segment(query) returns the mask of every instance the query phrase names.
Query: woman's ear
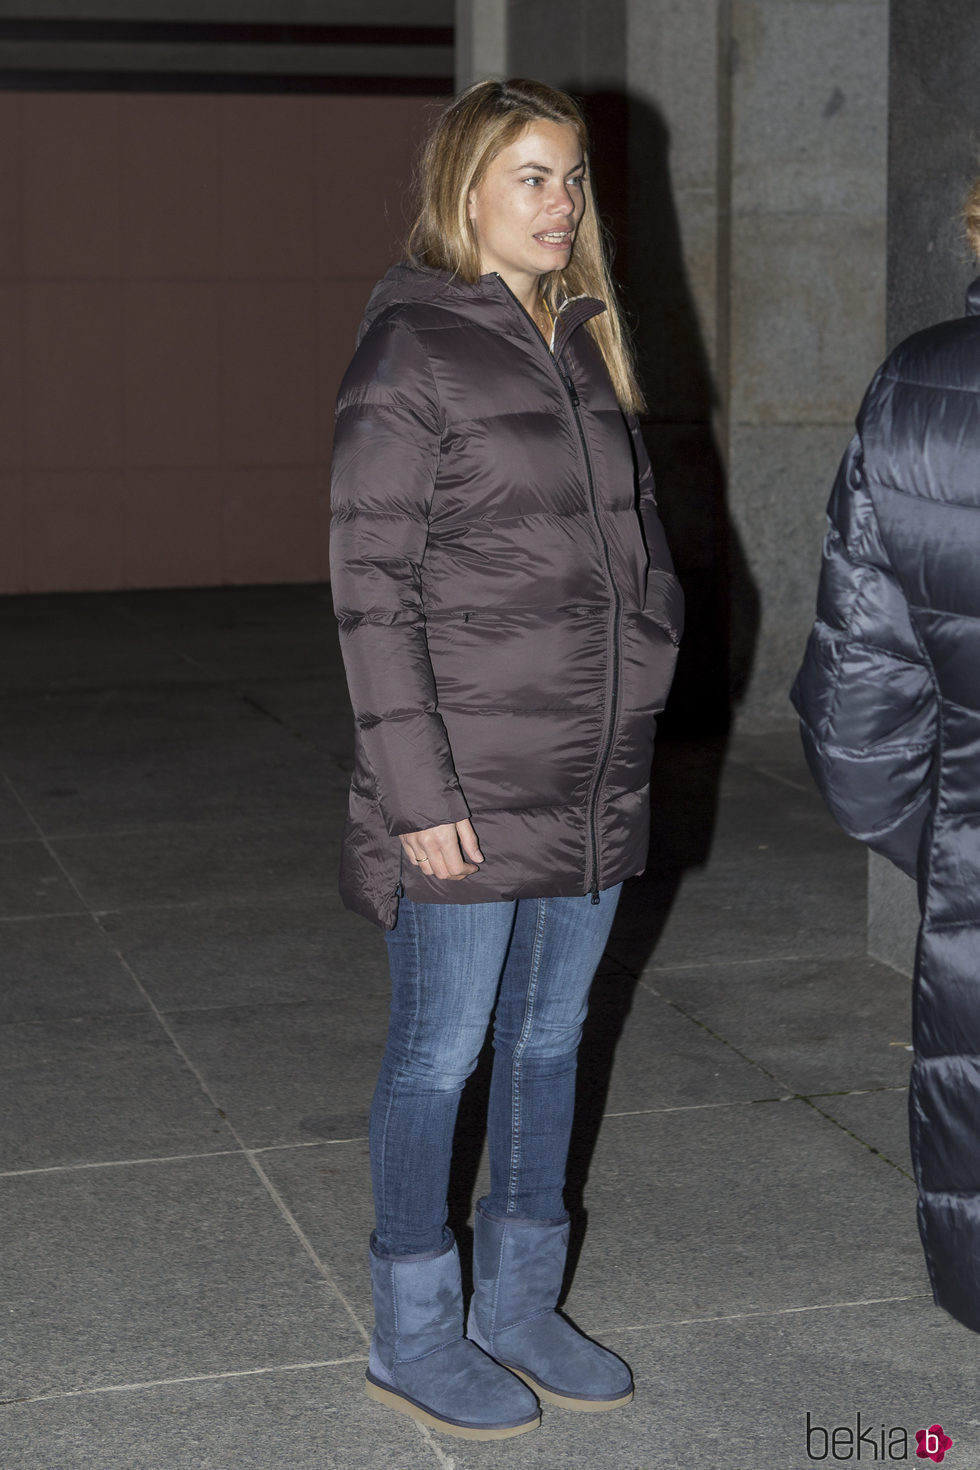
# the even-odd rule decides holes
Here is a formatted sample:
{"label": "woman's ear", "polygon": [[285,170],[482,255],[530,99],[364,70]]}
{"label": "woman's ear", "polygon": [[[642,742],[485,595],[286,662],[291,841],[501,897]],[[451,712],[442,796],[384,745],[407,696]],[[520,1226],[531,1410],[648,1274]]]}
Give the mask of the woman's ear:
{"label": "woman's ear", "polygon": [[476,190],[470,190],[467,199],[467,218],[471,221],[475,221],[477,213],[476,204]]}

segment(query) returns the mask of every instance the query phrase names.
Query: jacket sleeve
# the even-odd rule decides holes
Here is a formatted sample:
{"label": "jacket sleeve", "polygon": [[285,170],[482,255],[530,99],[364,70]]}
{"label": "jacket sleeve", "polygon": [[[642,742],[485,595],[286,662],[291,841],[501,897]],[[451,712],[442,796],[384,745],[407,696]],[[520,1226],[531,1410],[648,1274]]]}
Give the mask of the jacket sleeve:
{"label": "jacket sleeve", "polygon": [[637,417],[627,413],[626,420],[632,441],[637,483],[637,506],[649,559],[647,582],[647,604],[659,608],[672,640],[677,645],[680,641],[684,625],[684,594],[675,573],[672,559],[657,506],[653,471]]}
{"label": "jacket sleeve", "polygon": [[423,347],[409,327],[382,322],[366,334],[341,386],[332,465],[331,583],[349,689],[361,747],[388,832],[395,835],[463,819],[470,814],[458,782],[446,729],[437,709],[437,694],[427,646],[422,591],[422,568],[441,440],[441,412],[431,370]]}
{"label": "jacket sleeve", "polygon": [[834,817],[849,832],[914,876],[919,843],[931,809],[932,775],[938,728],[938,707],[931,671],[912,626],[908,604],[889,561],[865,475],[860,436],[855,435],[844,458],[830,500],[815,623],[791,697],[800,716],[803,743],[811,771]]}

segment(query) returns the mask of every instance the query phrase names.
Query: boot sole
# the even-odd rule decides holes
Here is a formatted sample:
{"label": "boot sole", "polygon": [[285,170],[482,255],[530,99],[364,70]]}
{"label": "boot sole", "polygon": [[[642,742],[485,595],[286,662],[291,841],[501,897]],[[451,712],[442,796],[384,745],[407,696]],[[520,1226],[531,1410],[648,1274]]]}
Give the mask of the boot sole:
{"label": "boot sole", "polygon": [[443,1419],[395,1390],[383,1386],[368,1378],[365,1381],[365,1393],[370,1399],[403,1414],[437,1431],[462,1439],[482,1441],[505,1439],[531,1431],[540,1426],[540,1415],[524,1423],[499,1427],[483,1427],[467,1426]]}
{"label": "boot sole", "polygon": [[528,1385],[542,1403],[578,1412],[596,1413],[610,1411],[624,1406],[632,1401],[634,1394],[633,1387],[625,1394],[612,1399],[585,1399],[570,1395],[561,1395],[547,1388],[522,1369],[500,1359],[496,1359]]}

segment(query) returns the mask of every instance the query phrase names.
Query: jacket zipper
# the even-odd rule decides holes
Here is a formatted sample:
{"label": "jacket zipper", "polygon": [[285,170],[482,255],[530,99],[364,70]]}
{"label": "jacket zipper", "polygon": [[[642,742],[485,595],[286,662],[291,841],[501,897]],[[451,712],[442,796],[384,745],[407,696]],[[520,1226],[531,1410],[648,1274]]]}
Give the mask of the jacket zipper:
{"label": "jacket zipper", "polygon": [[620,638],[622,603],[613,577],[609,547],[601,523],[591,456],[581,416],[578,394],[571,376],[565,373],[546,345],[530,315],[504,280],[497,274],[502,284],[533,328],[536,337],[542,342],[568,396],[579,438],[585,464],[592,514],[600,542],[613,604],[612,673],[609,709],[604,741],[589,801],[589,832],[592,870],[591,901],[594,906],[600,903],[599,884],[600,871],[597,826],[597,816],[600,793],[612,751],[616,721],[620,675]]}

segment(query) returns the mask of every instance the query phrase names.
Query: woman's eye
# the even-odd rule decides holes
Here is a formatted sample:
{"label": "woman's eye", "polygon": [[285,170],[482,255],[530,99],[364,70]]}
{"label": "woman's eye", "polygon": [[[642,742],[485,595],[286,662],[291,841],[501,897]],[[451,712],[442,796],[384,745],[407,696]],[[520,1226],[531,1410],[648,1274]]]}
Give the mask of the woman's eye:
{"label": "woman's eye", "polygon": [[539,185],[542,181],[541,176],[531,176],[524,179],[523,183],[530,185]]}
{"label": "woman's eye", "polygon": [[584,176],[574,176],[569,181],[570,184],[575,187],[582,188],[585,181]]}

